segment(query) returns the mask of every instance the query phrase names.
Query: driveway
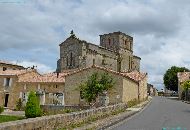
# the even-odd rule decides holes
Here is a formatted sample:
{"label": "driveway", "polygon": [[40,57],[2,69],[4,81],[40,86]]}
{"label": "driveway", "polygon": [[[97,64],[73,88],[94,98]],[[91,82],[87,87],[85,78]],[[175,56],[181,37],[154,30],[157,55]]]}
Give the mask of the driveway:
{"label": "driveway", "polygon": [[137,114],[129,119],[127,119],[121,123],[117,124],[113,130],[190,130],[190,105],[180,101],[167,98],[163,97],[153,97],[151,104],[150,104],[141,112]]}

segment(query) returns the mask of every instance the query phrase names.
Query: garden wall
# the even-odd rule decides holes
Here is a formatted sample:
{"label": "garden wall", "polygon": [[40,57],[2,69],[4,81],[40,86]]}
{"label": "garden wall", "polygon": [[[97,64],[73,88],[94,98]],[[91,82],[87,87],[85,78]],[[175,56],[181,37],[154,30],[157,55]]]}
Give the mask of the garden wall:
{"label": "garden wall", "polygon": [[49,130],[61,128],[65,127],[67,125],[74,123],[76,123],[87,120],[88,117],[98,114],[105,113],[109,113],[113,111],[126,108],[126,104],[118,104],[110,106],[86,110],[78,112],[74,112],[69,114],[63,114],[47,116],[40,117],[27,119],[22,120],[18,121],[9,122],[3,123],[0,124],[0,130]]}

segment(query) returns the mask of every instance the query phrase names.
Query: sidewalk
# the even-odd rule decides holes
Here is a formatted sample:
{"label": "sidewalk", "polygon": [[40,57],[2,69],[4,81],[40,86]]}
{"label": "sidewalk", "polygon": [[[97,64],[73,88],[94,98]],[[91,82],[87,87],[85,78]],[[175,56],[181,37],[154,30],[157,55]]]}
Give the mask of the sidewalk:
{"label": "sidewalk", "polygon": [[126,119],[141,111],[151,100],[151,98],[148,99],[148,100],[137,105],[133,107],[129,108],[126,109],[126,112],[120,113],[117,115],[111,116],[105,119],[98,120],[89,124],[79,128],[75,128],[75,130],[79,130],[94,129],[102,130],[103,129],[109,129],[113,126],[120,122],[121,122]]}
{"label": "sidewalk", "polygon": [[13,111],[9,109],[5,109],[4,112],[3,111],[0,115],[5,115],[18,116],[25,116],[25,112],[23,111]]}

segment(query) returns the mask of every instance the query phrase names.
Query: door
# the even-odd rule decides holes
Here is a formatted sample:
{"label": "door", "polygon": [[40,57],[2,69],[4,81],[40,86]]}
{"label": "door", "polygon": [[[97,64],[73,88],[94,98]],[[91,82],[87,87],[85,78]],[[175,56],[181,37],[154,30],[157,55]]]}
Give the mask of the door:
{"label": "door", "polygon": [[7,107],[9,94],[5,94],[5,102],[4,107]]}

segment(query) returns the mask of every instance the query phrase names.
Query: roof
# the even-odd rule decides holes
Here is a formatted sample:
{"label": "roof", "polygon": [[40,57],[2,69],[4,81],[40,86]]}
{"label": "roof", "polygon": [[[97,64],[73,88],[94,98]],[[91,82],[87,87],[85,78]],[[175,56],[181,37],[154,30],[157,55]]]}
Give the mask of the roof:
{"label": "roof", "polygon": [[68,75],[64,75],[67,76],[72,75],[80,72],[86,70],[93,68],[94,68],[106,71],[107,72],[108,72],[121,76],[129,79],[137,83],[143,79],[144,79],[144,77],[148,74],[146,73],[141,73],[137,71],[129,72],[121,72],[123,73],[117,72],[115,71],[107,68],[98,66],[96,65],[92,65],[92,66],[85,68],[77,70],[67,74]]}
{"label": "roof", "polygon": [[133,72],[122,72],[122,74],[123,74],[138,82],[142,80],[146,77],[147,73],[144,73],[136,71],[131,71]]}
{"label": "roof", "polygon": [[190,79],[190,72],[178,72],[177,74],[178,80],[179,82],[183,82]]}
{"label": "roof", "polygon": [[0,73],[0,76],[17,76],[30,72],[35,71],[37,71],[33,69],[27,70],[29,69],[24,69],[22,70],[10,70],[2,71],[1,69]]}
{"label": "roof", "polygon": [[15,66],[25,68],[23,66],[19,65],[6,61],[0,60],[0,64],[3,64]]}
{"label": "roof", "polygon": [[65,75],[68,73],[58,73],[60,74],[54,73],[50,73],[48,74],[40,75],[36,75],[25,78],[21,79],[23,78],[19,79],[18,83],[19,82],[28,83],[64,83],[65,81]]}

